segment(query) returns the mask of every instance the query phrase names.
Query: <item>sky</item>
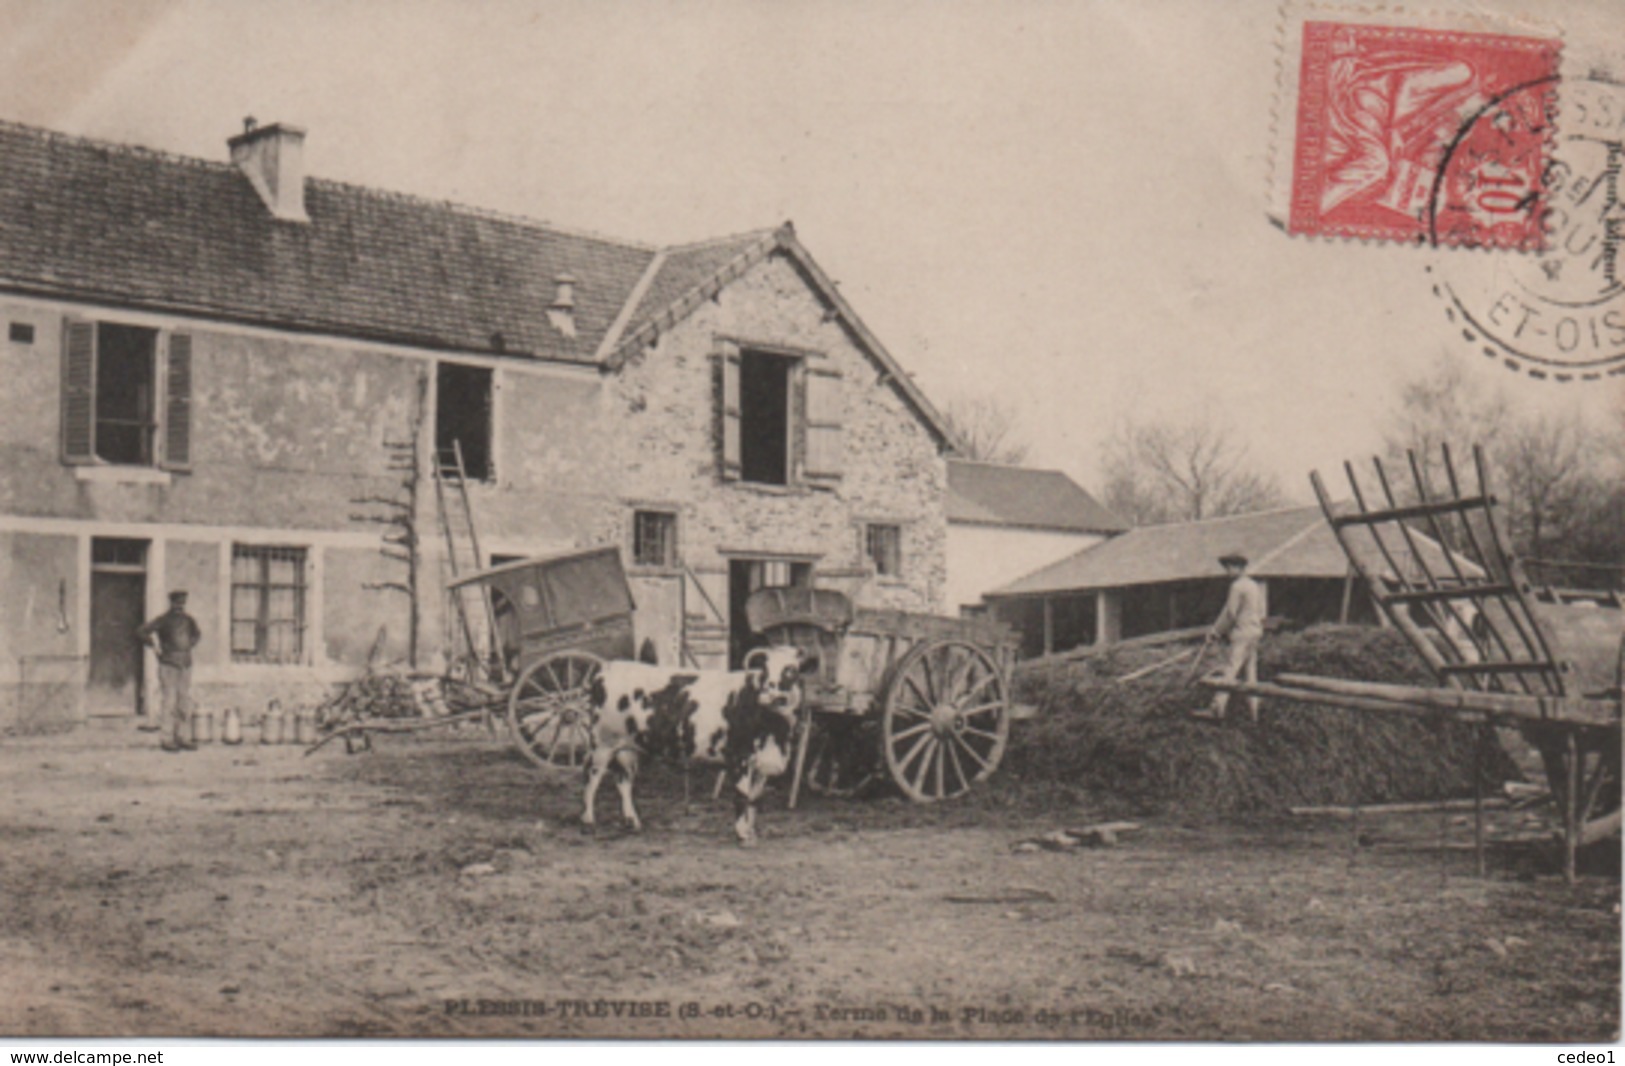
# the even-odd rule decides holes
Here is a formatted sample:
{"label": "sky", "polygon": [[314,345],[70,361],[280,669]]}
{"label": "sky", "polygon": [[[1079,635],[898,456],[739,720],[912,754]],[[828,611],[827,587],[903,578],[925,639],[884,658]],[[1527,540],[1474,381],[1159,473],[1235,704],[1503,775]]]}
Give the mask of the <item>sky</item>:
{"label": "sky", "polygon": [[[794,221],[799,236],[867,323],[938,405],[988,394],[1016,413],[1033,465],[1061,468],[1098,490],[1100,442],[1120,421],[1211,416],[1234,423],[1258,462],[1307,500],[1307,472],[1373,453],[1399,384],[1440,359],[1462,361],[1471,378],[1527,407],[1598,418],[1625,407],[1621,385],[1540,384],[1481,357],[1447,319],[1426,268],[1445,253],[1388,244],[1289,237],[1265,218],[1280,44],[1276,0],[1148,0],[1109,2],[842,0],[594,0],[0,0],[0,119],[221,161],[244,116],[305,126],[309,174],[509,212],[571,228],[659,244],[690,241]],[[1625,10],[1612,0],[1543,0],[1533,6],[1566,33],[1570,55],[1625,36]]]}

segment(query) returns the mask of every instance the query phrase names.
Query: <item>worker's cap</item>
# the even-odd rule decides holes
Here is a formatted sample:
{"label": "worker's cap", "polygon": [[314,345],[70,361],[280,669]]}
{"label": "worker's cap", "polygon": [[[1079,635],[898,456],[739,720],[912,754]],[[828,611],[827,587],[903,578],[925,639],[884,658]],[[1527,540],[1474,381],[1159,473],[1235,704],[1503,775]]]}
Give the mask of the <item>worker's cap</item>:
{"label": "worker's cap", "polygon": [[1249,563],[1247,557],[1239,551],[1232,551],[1220,556],[1218,561],[1225,566],[1236,565],[1241,566],[1245,566]]}
{"label": "worker's cap", "polygon": [[169,593],[169,601],[173,604],[184,604],[188,598],[188,593],[184,590],[176,590]]}

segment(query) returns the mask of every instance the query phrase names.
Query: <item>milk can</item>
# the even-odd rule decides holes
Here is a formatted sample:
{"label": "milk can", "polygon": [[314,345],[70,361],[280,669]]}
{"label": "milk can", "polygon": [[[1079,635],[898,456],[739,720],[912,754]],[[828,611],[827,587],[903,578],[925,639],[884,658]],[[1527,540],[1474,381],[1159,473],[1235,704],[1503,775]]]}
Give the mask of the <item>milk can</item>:
{"label": "milk can", "polygon": [[279,700],[273,699],[269,701],[261,720],[260,741],[262,745],[284,743],[285,720]]}
{"label": "milk can", "polygon": [[241,714],[234,705],[226,709],[223,714],[221,728],[221,742],[230,745],[242,744],[243,736]]}
{"label": "milk can", "polygon": [[303,746],[307,746],[315,742],[315,711],[310,708],[299,708],[294,715],[293,742]]}
{"label": "milk can", "polygon": [[191,717],[191,739],[194,744],[200,744],[212,742],[213,738],[213,725],[214,721],[212,712],[204,710],[194,711]]}

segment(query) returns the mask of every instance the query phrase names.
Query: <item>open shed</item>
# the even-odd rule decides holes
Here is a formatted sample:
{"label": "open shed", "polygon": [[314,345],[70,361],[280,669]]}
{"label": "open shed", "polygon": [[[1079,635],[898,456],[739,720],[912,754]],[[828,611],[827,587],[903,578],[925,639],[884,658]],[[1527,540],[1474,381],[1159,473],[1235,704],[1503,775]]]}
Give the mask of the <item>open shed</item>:
{"label": "open shed", "polygon": [[[1271,615],[1305,623],[1332,621],[1375,623],[1378,619],[1363,580],[1354,573],[1318,506],[1311,505],[1189,522],[1140,527],[1034,571],[984,596],[992,614],[1020,631],[1024,658],[1209,624],[1221,610],[1229,584],[1218,557],[1235,550],[1250,558],[1250,572],[1265,588]],[[1391,574],[1391,568],[1366,531],[1350,530],[1355,546],[1374,574]],[[1414,536],[1420,552],[1444,554],[1438,543],[1418,532]],[[1411,565],[1402,545],[1387,545],[1398,567]],[[1479,569],[1458,555],[1455,564],[1470,574]]]}

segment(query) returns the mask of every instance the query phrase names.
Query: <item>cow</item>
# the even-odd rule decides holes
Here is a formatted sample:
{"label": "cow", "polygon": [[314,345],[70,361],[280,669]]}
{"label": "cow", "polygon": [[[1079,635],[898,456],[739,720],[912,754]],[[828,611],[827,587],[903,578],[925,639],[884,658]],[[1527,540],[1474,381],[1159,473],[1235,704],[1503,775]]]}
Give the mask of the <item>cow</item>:
{"label": "cow", "polygon": [[757,648],[746,657],[745,671],[700,670],[678,671],[638,662],[618,661],[606,663],[590,687],[589,727],[592,748],[586,766],[583,826],[595,826],[594,798],[606,774],[614,770],[626,826],[641,830],[632,792],[642,756],[724,766],[727,781],[735,791],[735,832],[742,846],[756,843],[755,808],[768,780],[785,772],[789,765],[794,726],[803,698],[803,675],[817,667],[817,660],[792,647]]}

